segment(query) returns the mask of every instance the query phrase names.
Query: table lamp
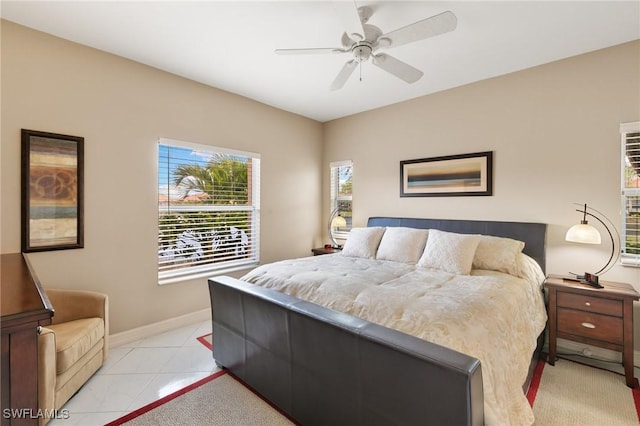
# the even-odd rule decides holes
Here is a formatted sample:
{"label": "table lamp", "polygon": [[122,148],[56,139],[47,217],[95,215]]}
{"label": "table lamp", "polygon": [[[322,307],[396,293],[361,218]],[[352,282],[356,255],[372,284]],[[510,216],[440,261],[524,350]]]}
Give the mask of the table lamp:
{"label": "table lamp", "polygon": [[342,246],[337,243],[334,233],[335,228],[344,227],[347,225],[345,218],[341,216],[338,207],[331,212],[328,224],[328,231],[330,238],[332,242],[332,248],[341,248]]}
{"label": "table lamp", "polygon": [[[614,265],[617,258],[614,260],[615,250],[615,241],[611,230],[598,215],[607,220],[617,235],[618,233],[612,222],[602,213],[584,204],[583,209],[576,209],[576,211],[582,213],[583,217],[580,223],[573,226],[568,230],[565,237],[566,241],[589,244],[601,244],[601,236],[599,231],[587,222],[587,216],[591,217],[598,221],[607,231],[611,240],[611,253],[607,262],[601,269],[594,273],[590,273],[586,272],[582,275],[571,273],[575,276],[575,280],[592,286],[598,288],[604,288],[599,282],[599,275],[605,273]],[[576,204],[582,207],[582,204]]]}

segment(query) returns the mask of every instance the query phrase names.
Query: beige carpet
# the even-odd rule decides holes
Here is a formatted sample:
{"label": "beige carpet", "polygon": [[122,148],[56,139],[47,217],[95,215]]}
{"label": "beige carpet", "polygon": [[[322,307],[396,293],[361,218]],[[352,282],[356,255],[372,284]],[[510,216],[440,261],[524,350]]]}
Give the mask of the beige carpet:
{"label": "beige carpet", "polygon": [[[623,426],[640,424],[637,408],[640,404],[640,390],[627,388],[623,375],[559,358],[554,367],[543,362],[539,364],[527,397],[532,402],[537,426]],[[294,424],[274,408],[225,372],[220,372],[115,421],[106,426],[128,425],[132,426],[181,425],[247,425],[265,426]],[[202,343],[211,349],[211,335],[197,338]]]}
{"label": "beige carpet", "polygon": [[633,390],[626,386],[624,376],[608,371],[588,366],[559,358],[553,367],[545,363],[539,386],[533,406],[536,426],[614,426],[639,425],[639,420],[635,399],[639,399],[640,393],[637,389]]}
{"label": "beige carpet", "polygon": [[[150,410],[145,412],[145,407],[129,416],[122,417],[123,422],[116,420],[112,425],[142,426],[175,425],[192,426],[197,425],[236,426],[242,425],[251,426],[271,426],[290,425],[294,424],[272,407],[228,374],[223,374]],[[144,413],[129,420],[127,419],[140,412]]]}

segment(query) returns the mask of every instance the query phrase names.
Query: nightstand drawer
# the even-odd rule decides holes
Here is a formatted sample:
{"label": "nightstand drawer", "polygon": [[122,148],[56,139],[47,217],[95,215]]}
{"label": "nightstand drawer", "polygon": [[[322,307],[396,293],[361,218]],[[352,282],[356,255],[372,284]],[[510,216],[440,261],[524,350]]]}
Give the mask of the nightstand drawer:
{"label": "nightstand drawer", "polygon": [[570,309],[558,308],[557,313],[557,326],[558,333],[564,333],[594,339],[605,342],[622,345],[623,341],[623,319],[610,316]]}
{"label": "nightstand drawer", "polygon": [[604,299],[606,298],[592,297],[587,295],[563,292],[557,292],[557,306],[571,308],[586,311],[621,317],[623,316],[623,304],[622,300]]}

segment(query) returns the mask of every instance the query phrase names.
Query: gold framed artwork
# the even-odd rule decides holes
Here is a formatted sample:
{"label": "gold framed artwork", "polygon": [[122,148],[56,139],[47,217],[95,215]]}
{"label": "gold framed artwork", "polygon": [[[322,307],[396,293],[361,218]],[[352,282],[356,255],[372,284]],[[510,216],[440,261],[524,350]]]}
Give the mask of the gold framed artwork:
{"label": "gold framed artwork", "polygon": [[466,154],[400,161],[400,197],[455,196],[492,196],[492,181],[493,151]]}
{"label": "gold framed artwork", "polygon": [[22,223],[21,230],[22,252],[84,248],[83,217],[84,138],[38,131],[22,129],[21,133],[22,143],[22,179],[21,186],[22,192],[21,208]]}

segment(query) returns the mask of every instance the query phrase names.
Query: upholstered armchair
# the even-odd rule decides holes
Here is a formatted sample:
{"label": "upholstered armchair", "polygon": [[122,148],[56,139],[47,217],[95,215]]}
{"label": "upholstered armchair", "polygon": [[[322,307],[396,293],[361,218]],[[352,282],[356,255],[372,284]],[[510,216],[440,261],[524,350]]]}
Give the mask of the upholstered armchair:
{"label": "upholstered armchair", "polygon": [[[109,332],[108,309],[108,298],[104,294],[87,291],[52,289],[44,289],[55,311],[51,326],[43,327],[38,338],[38,400],[40,410],[59,410],[103,364],[108,354],[108,336]],[[40,425],[45,424],[49,419],[42,419]]]}

